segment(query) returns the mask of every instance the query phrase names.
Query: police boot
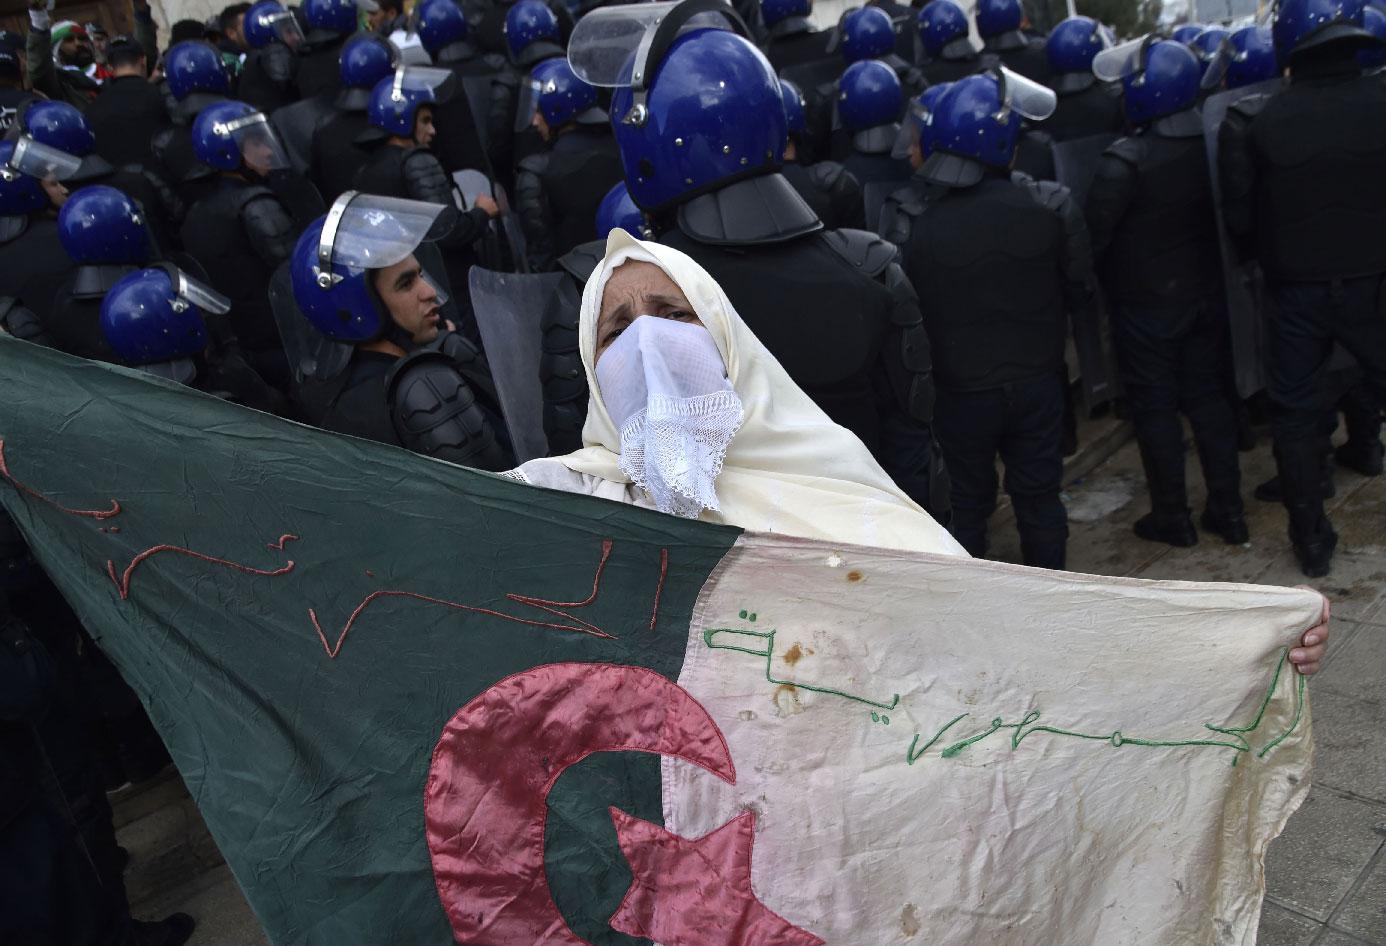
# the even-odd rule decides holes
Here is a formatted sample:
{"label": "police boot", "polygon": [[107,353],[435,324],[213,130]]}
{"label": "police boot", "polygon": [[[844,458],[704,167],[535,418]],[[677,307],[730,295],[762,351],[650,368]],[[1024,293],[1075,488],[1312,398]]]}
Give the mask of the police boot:
{"label": "police boot", "polygon": [[1150,450],[1142,443],[1140,449],[1151,499],[1152,511],[1135,522],[1133,529],[1138,537],[1147,541],[1160,542],[1177,547],[1190,547],[1197,544],[1198,538],[1188,507],[1183,471],[1183,450],[1171,456],[1165,456]]}
{"label": "police boot", "polygon": [[1240,467],[1235,437],[1236,419],[1231,400],[1221,399],[1204,402],[1189,413],[1207,491],[1207,503],[1200,519],[1202,527],[1221,536],[1226,544],[1239,545],[1248,541],[1249,535],[1244,516],[1244,508],[1240,492]]}
{"label": "police boot", "polygon": [[1383,471],[1383,447],[1380,437],[1383,416],[1371,392],[1361,384],[1350,390],[1339,402],[1347,434],[1347,441],[1334,451],[1334,458],[1338,464],[1370,477],[1379,476]]}
{"label": "police boot", "polygon": [[1277,445],[1275,452],[1289,520],[1289,536],[1302,571],[1307,577],[1321,577],[1328,574],[1337,537],[1324,512],[1322,499],[1316,494],[1322,473],[1324,457],[1321,444],[1312,440]]}
{"label": "police boot", "polygon": [[196,925],[192,917],[183,913],[175,913],[159,921],[133,921],[131,934],[127,942],[129,946],[181,946],[191,937]]}
{"label": "police boot", "polygon": [[1383,446],[1379,439],[1355,442],[1350,438],[1347,442],[1335,449],[1333,456],[1338,465],[1354,470],[1365,476],[1374,477],[1383,473]]}

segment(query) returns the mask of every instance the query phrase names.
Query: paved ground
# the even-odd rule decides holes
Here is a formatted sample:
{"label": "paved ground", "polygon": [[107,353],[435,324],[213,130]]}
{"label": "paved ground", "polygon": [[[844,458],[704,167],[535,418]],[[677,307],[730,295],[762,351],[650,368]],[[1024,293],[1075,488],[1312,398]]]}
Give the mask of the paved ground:
{"label": "paved ground", "polygon": [[[1328,661],[1311,686],[1317,748],[1314,786],[1306,802],[1268,853],[1267,896],[1260,941],[1265,946],[1386,946],[1386,476],[1370,480],[1340,470],[1330,512],[1342,537],[1331,576],[1311,583],[1334,601],[1333,634]],[[1071,522],[1070,569],[1108,575],[1285,584],[1304,584],[1289,550],[1283,508],[1250,500],[1252,486],[1271,474],[1272,463],[1267,443],[1242,457],[1252,539],[1245,546],[1229,547],[1207,535],[1195,549],[1175,549],[1135,539],[1129,527],[1147,509],[1139,458],[1123,429],[1110,423],[1087,426],[1083,435],[1090,448],[1077,464],[1067,495]],[[179,780],[172,776],[118,800],[117,817],[122,841],[133,853],[129,879],[136,915],[155,916],[178,908],[194,914],[200,923],[192,946],[249,946],[266,942]],[[993,522],[994,557],[1016,561],[1019,547],[1007,508],[1001,508]],[[1201,482],[1191,461],[1190,480],[1195,508],[1201,508]]]}

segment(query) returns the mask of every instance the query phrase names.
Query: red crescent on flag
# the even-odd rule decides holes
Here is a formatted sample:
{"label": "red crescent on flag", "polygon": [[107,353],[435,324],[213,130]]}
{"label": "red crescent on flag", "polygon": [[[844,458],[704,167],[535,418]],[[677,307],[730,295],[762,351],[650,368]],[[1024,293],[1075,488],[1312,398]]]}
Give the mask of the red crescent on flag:
{"label": "red crescent on flag", "polygon": [[544,866],[544,837],[548,793],[563,771],[595,751],[639,751],[684,759],[734,785],[735,771],[725,739],[705,709],[681,687],[651,670],[631,666],[562,662],[536,667],[501,680],[460,709],[445,727],[434,751],[425,793],[425,828],[438,890],[458,944],[586,946],[561,917],[549,891]]}

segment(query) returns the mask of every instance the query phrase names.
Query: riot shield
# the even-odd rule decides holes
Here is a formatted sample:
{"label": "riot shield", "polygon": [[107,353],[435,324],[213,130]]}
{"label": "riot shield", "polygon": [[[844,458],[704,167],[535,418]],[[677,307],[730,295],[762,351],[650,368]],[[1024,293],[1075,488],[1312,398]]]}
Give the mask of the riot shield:
{"label": "riot shield", "polygon": [[414,254],[430,280],[442,293],[447,299],[439,306],[440,316],[458,326],[462,325],[465,319],[462,309],[459,305],[459,295],[451,284],[447,274],[447,266],[442,253],[435,242],[425,241],[415,248]]}
{"label": "riot shield", "polygon": [[311,159],[313,134],[316,128],[335,114],[331,96],[325,95],[304,99],[278,108],[270,116],[271,123],[284,146],[293,169],[301,174],[307,173]]}
{"label": "riot shield", "polygon": [[340,374],[346,367],[352,355],[352,346],[326,337],[316,330],[298,308],[293,293],[288,260],[277,268],[270,281],[269,298],[271,308],[289,364],[293,382],[296,387],[308,380],[326,381]]}
{"label": "riot shield", "polygon": [[510,433],[517,464],[548,455],[548,446],[544,426],[544,407],[540,373],[541,345],[541,321],[547,302],[564,276],[560,273],[528,274],[499,273],[474,265],[469,276],[472,304],[506,424]]}
{"label": "riot shield", "polygon": [[490,113],[491,104],[490,100],[494,77],[482,75],[483,76],[459,76],[463,93],[469,105],[475,127],[477,138],[483,153],[489,154],[492,146],[487,118]]}
{"label": "riot shield", "polygon": [[500,184],[493,182],[481,172],[473,169],[465,169],[453,173],[455,189],[463,210],[474,208],[477,195],[486,194],[493,197],[501,208],[501,215],[493,221],[488,236],[482,239],[479,251],[482,265],[494,270],[510,272],[529,272],[526,241],[518,219],[511,211],[506,192]]}
{"label": "riot shield", "polygon": [[1242,98],[1280,88],[1281,80],[1277,79],[1214,94],[1206,99],[1201,110],[1223,264],[1235,383],[1239,397],[1247,398],[1265,386],[1264,357],[1266,312],[1271,300],[1256,260],[1239,261],[1226,227],[1222,205],[1218,150],[1218,135],[1229,108]]}
{"label": "riot shield", "polygon": [[1056,180],[1068,188],[1073,199],[1084,209],[1102,154],[1120,137],[1110,132],[1051,144]]}

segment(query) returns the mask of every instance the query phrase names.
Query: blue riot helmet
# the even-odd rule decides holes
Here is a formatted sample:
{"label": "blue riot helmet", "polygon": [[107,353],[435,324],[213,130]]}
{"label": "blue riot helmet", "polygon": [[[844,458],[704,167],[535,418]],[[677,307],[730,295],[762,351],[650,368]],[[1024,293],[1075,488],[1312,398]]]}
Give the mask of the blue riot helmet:
{"label": "blue riot helmet", "polygon": [[534,67],[531,79],[536,88],[537,108],[550,128],[555,129],[574,121],[583,124],[605,124],[608,119],[606,112],[598,107],[596,88],[578,78],[565,58],[545,60]]}
{"label": "blue riot helmet", "polygon": [[544,59],[563,54],[558,18],[543,0],[518,0],[506,14],[504,31],[511,60],[518,65],[527,66]]}
{"label": "blue riot helmet", "polygon": [[[349,343],[371,342],[390,335],[394,322],[371,281],[371,271],[391,266],[407,258],[426,239],[442,235],[432,232],[444,210],[443,205],[348,191],[336,199],[326,215],[311,223],[298,240],[290,262],[290,276],[295,301],[308,322],[325,337]],[[440,304],[446,299],[440,292]]]}
{"label": "blue riot helmet", "polygon": [[79,159],[79,167],[63,180],[80,183],[110,174],[115,169],[95,150],[95,136],[83,114],[73,106],[65,102],[39,100],[29,103],[20,116],[19,130],[32,138],[35,142]]}
{"label": "blue riot helmet", "polygon": [[274,171],[290,167],[286,151],[266,116],[249,105],[238,101],[224,101],[205,107],[193,122],[191,133],[194,152],[199,161],[217,170],[232,171],[244,167],[263,177]]}
{"label": "blue riot helmet", "polygon": [[683,3],[647,3],[598,8],[579,21],[570,44],[569,60],[577,76],[594,85],[615,88],[611,103],[612,122],[632,199],[646,212],[657,212],[736,180],[779,170],[787,139],[785,111],[778,79],[766,58],[745,36],[745,26],[727,4],[710,0],[687,0]]}
{"label": "blue riot helmet", "polygon": [[807,123],[804,99],[801,91],[795,84],[787,80],[781,79],[780,84],[783,103],[786,119],[786,129],[789,137],[805,133],[807,129]]}
{"label": "blue riot helmet", "polygon": [[896,37],[893,21],[885,11],[877,7],[863,7],[847,11],[841,19],[839,26],[841,56],[849,64],[885,56],[895,51]]}
{"label": "blue riot helmet", "polygon": [[70,195],[58,214],[58,235],[65,252],[76,264],[144,264],[150,256],[150,239],[142,214],[132,200],[118,189],[102,185],[92,185],[77,190]]}
{"label": "blue riot helmet", "polygon": [[631,198],[625,182],[621,181],[612,187],[604,197],[599,205],[596,216],[596,231],[598,239],[605,241],[612,229],[620,229],[638,238],[643,238],[643,218],[639,209]]}
{"label": "blue riot helmet", "polygon": [[956,81],[940,97],[931,113],[930,142],[933,150],[921,170],[930,180],[956,187],[970,186],[982,180],[988,169],[1004,170],[1010,167],[1025,120],[1039,121],[1051,116],[1057,104],[1057,96],[1053,91],[1002,66]]}
{"label": "blue riot helmet", "polygon": [[413,16],[413,26],[426,52],[436,61],[440,53],[448,46],[466,41],[469,30],[466,18],[458,4],[452,0],[424,0],[415,9]]}
{"label": "blue riot helmet", "polygon": [[985,39],[1020,29],[1024,15],[1020,0],[978,0],[975,13],[978,34]]}
{"label": "blue riot helmet", "polygon": [[1170,39],[1180,43],[1187,44],[1193,41],[1205,28],[1202,24],[1188,23],[1177,27],[1172,31]]}
{"label": "blue riot helmet", "polygon": [[932,85],[912,101],[891,154],[897,160],[908,159],[912,145],[918,143],[921,159],[927,159],[933,152],[933,116],[939,102],[953,83],[946,82]]}
{"label": "blue riot helmet", "polygon": [[[389,41],[374,33],[362,33],[352,37],[344,44],[339,59],[339,72],[343,87],[372,90],[380,80],[392,74],[396,65],[397,53]],[[457,9],[451,0],[437,0],[450,8]]]}
{"label": "blue riot helmet", "polygon": [[1045,44],[1046,55],[1053,74],[1053,87],[1060,93],[1077,92],[1091,85],[1093,80],[1091,69],[1094,57],[1110,45],[1107,33],[1097,21],[1085,16],[1075,16],[1061,21],[1050,33]]}
{"label": "blue riot helmet", "polygon": [[778,23],[792,17],[807,17],[811,14],[812,6],[811,0],[760,0],[761,15],[764,23],[767,28],[774,26]]}
{"label": "blue riot helmet", "polygon": [[211,45],[198,41],[186,41],[175,44],[164,56],[164,73],[169,90],[177,100],[182,101],[197,92],[224,96],[230,94],[230,82],[220,56]]}
{"label": "blue riot helmet", "polygon": [[13,141],[0,141],[0,217],[18,216],[46,209],[50,202],[40,182],[49,177],[62,181],[75,173],[81,162],[78,158],[45,146],[25,135]]}
{"label": "blue riot helmet", "polygon": [[367,108],[368,121],[374,127],[396,136],[412,138],[414,134],[416,113],[420,105],[444,101],[450,96],[454,81],[451,69],[410,65],[397,67],[393,74],[381,79],[372,91]]}
{"label": "blue riot helmet", "polygon": [[851,134],[884,125],[892,125],[900,119],[903,109],[903,94],[901,84],[895,71],[884,63],[876,60],[867,60],[850,65],[839,80],[838,113],[844,128]]}
{"label": "blue riot helmet", "polygon": [[294,49],[303,42],[303,35],[295,17],[276,0],[262,0],[249,8],[244,17],[244,34],[247,44],[253,49],[259,49],[278,41]]}
{"label": "blue riot helmet", "polygon": [[1103,52],[1094,58],[1093,73],[1104,81],[1122,81],[1124,108],[1128,121],[1138,128],[1164,116],[1190,108],[1195,104],[1200,90],[1201,66],[1195,54],[1184,44],[1151,36],[1132,40]]}
{"label": "blue riot helmet", "polygon": [[1359,50],[1377,45],[1378,41],[1363,25],[1365,0],[1277,0],[1272,25],[1272,35],[1281,62],[1293,65],[1293,58],[1310,50],[1321,48],[1331,43]]}
{"label": "blue riot helmet", "polygon": [[1205,73],[1204,86],[1210,88],[1218,84],[1217,73],[1220,69],[1227,89],[1233,89],[1276,78],[1280,75],[1281,69],[1275,49],[1270,28],[1266,26],[1248,26],[1233,32],[1224,43],[1218,56]]}
{"label": "blue riot helmet", "polygon": [[969,23],[966,15],[960,6],[951,0],[934,0],[924,7],[918,15],[918,25],[922,44],[926,53],[931,57],[938,57],[949,44],[967,37],[969,32]]}
{"label": "blue riot helmet", "polygon": [[1358,55],[1359,61],[1364,69],[1377,69],[1386,64],[1386,14],[1376,6],[1369,5],[1364,9],[1363,22],[1364,29],[1378,39],[1378,45],[1361,50]]}
{"label": "blue riot helmet", "polygon": [[[1225,42],[1231,35],[1229,30],[1219,26],[1211,26],[1201,32],[1192,40],[1185,44],[1195,53],[1199,61],[1200,69],[1200,80],[1207,76],[1210,66],[1217,60]],[[1215,81],[1209,83],[1209,87],[1219,84]]]}
{"label": "blue riot helmet", "polygon": [[[358,26],[358,3],[354,0],[304,0],[302,11],[311,32],[320,34],[309,38],[317,40],[325,34],[348,35],[355,32]],[[361,4],[361,8],[372,9],[376,7],[373,1],[366,4]]]}
{"label": "blue riot helmet", "polygon": [[191,380],[196,369],[187,359],[202,352],[209,341],[203,319],[205,315],[223,315],[231,309],[229,300],[169,263],[126,274],[103,297],[100,309],[100,328],[112,350],[130,366],[153,367],[155,373],[183,382]]}

